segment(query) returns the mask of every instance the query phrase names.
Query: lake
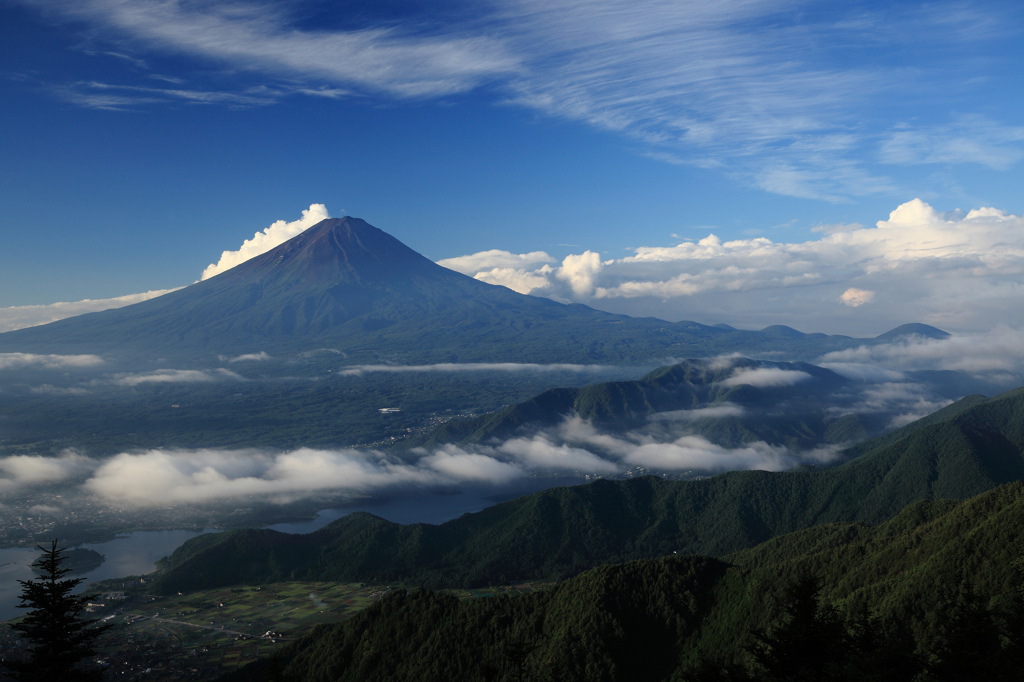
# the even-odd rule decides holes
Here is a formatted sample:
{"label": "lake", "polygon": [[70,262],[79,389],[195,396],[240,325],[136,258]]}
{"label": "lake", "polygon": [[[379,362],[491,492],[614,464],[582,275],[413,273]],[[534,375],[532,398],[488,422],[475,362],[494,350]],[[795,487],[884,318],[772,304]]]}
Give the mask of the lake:
{"label": "lake", "polygon": [[[464,514],[479,511],[496,503],[548,488],[582,483],[579,478],[562,477],[558,478],[526,479],[513,487],[497,490],[492,487],[468,487],[458,490],[436,491],[425,490],[405,491],[360,500],[344,506],[322,510],[315,519],[270,525],[271,529],[291,533],[308,533],[350,513],[365,511],[397,523],[427,523],[438,524]],[[105,561],[95,569],[73,577],[84,577],[88,582],[149,573],[155,570],[155,562],[168,555],[187,540],[202,533],[188,530],[135,531],[107,542],[79,545],[104,555]],[[0,621],[21,615],[23,611],[16,608],[21,590],[18,580],[28,580],[34,577],[30,567],[41,553],[33,548],[0,549]]]}

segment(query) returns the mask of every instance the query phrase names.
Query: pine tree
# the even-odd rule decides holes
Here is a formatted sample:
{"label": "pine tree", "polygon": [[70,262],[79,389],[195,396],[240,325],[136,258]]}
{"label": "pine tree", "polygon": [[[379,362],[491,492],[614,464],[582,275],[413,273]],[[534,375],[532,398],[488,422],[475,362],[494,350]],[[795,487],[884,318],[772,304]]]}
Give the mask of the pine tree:
{"label": "pine tree", "polygon": [[65,548],[59,548],[55,539],[49,549],[39,546],[43,554],[33,565],[42,575],[36,580],[18,580],[22,587],[20,608],[30,609],[22,620],[12,625],[30,645],[28,659],[3,663],[16,679],[35,682],[54,682],[100,680],[100,670],[90,670],[80,664],[95,653],[92,648],[96,639],[109,625],[95,626],[94,621],[82,619],[81,614],[87,604],[96,595],[74,595],[73,591],[84,579],[63,579],[71,569],[62,566]]}
{"label": "pine tree", "polygon": [[820,601],[820,584],[814,576],[801,576],[788,588],[782,619],[768,632],[757,630],[753,634],[756,644],[749,650],[758,666],[763,672],[761,679],[789,682],[818,682],[848,679],[844,672],[852,651],[852,641],[838,612]]}

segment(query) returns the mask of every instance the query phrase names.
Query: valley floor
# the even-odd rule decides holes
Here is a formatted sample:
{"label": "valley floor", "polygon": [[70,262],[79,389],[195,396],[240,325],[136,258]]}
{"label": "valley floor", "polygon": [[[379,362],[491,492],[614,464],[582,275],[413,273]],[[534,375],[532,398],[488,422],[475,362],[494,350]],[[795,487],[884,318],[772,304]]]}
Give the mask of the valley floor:
{"label": "valley floor", "polygon": [[[101,593],[92,617],[116,626],[101,639],[98,658],[106,665],[105,679],[156,682],[176,680],[212,680],[260,658],[268,658],[277,650],[320,624],[338,622],[368,607],[394,588],[390,586],[297,581],[253,587],[221,588],[171,596],[149,595],[144,584],[112,580],[90,586],[90,590]],[[463,600],[533,592],[550,587],[554,583],[525,583],[514,585],[448,592]],[[6,656],[19,650],[13,631],[5,625],[0,630],[0,649]]]}

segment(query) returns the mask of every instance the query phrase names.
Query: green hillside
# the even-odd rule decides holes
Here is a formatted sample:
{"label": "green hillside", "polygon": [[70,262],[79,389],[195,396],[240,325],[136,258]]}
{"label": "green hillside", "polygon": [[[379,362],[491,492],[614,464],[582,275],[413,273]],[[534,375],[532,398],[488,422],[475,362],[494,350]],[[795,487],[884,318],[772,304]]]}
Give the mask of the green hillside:
{"label": "green hillside", "polygon": [[[883,525],[832,524],[787,535],[720,560],[693,555],[600,566],[541,593],[460,602],[445,594],[399,590],[344,623],[322,626],[296,643],[277,664],[284,679],[321,680],[695,680],[911,680],[1014,679],[1024,658],[1020,583],[1024,528],[1024,485],[1013,483],[961,502],[917,502]],[[257,679],[267,668],[242,671],[232,679]]]}
{"label": "green hillside", "polygon": [[253,584],[292,579],[343,581],[397,581],[434,587],[503,584],[526,578],[564,578],[601,564],[690,552],[720,556],[742,550],[783,534],[834,522],[883,522],[913,502],[928,499],[966,499],[1006,482],[1024,479],[1024,388],[990,399],[971,398],[856,449],[857,457],[835,468],[774,473],[755,471],[729,473],[702,480],[672,482],[652,477],[546,490],[435,526],[426,524],[400,525],[366,514],[351,514],[309,535],[288,535],[267,530],[236,531],[193,539],[170,555],[156,584],[163,591],[190,590],[237,583]]}
{"label": "green hillside", "polygon": [[[855,442],[880,432],[888,415],[872,414],[836,416],[836,411],[854,403],[857,393],[849,390],[849,381],[834,372],[806,363],[774,362],[737,358],[724,362],[689,360],[656,369],[637,380],[597,383],[577,388],[554,388],[528,400],[487,415],[449,423],[432,432],[402,444],[407,448],[448,443],[468,444],[500,440],[556,425],[569,415],[576,415],[605,430],[620,431],[645,427],[653,415],[685,411],[698,416],[686,418],[685,429],[727,448],[759,440],[796,449],[808,449],[827,443]],[[755,371],[784,372],[801,378],[790,385],[756,386],[729,382],[736,374]],[[700,417],[698,409],[728,407],[737,413],[719,413],[711,417]]]}

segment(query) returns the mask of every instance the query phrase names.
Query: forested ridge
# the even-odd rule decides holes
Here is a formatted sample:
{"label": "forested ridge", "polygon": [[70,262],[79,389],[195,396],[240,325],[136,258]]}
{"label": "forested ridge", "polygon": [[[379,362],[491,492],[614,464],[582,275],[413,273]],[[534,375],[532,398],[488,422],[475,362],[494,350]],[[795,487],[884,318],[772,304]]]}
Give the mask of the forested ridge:
{"label": "forested ridge", "polygon": [[155,583],[156,589],[171,593],[238,583],[256,584],[283,580],[374,581],[445,587],[503,584],[525,579],[562,579],[598,565],[673,554],[702,554],[720,556],[746,549],[779,535],[834,522],[882,523],[913,502],[930,499],[966,499],[1006,482],[1024,479],[1024,388],[988,400],[972,396],[912,425],[855,448],[851,461],[829,469],[782,472],[733,472],[698,481],[667,481],[652,477],[546,490],[435,526],[426,524],[400,525],[366,514],[352,514],[308,535],[289,535],[268,530],[234,531],[190,540],[169,557]]}
{"label": "forested ridge", "polygon": [[[712,363],[700,360],[688,360],[653,370],[637,380],[596,383],[577,388],[552,388],[530,399],[480,417],[450,422],[423,437],[409,439],[403,447],[452,443],[466,444],[511,437],[540,428],[554,426],[571,414],[613,431],[641,427],[656,413],[725,405],[739,408],[739,414],[691,419],[690,431],[705,436],[722,446],[735,447],[758,439],[804,450],[825,443],[860,440],[883,431],[883,416],[869,414],[837,416],[826,407],[837,402],[837,393],[847,388],[850,382],[832,371],[803,362],[774,362],[735,358],[728,362]],[[791,385],[760,387],[727,382],[738,372],[757,369],[802,373],[807,378]],[[773,412],[770,419],[764,418],[765,409]]]}
{"label": "forested ridge", "polygon": [[398,590],[344,623],[322,626],[296,643],[284,658],[239,672],[233,679],[290,679],[307,681],[438,680],[910,680],[1015,679],[1024,658],[1021,565],[1024,546],[1024,485],[1014,482],[963,502],[919,501],[882,525],[837,523],[792,533],[720,559],[697,556],[676,556],[596,567],[541,593],[462,601],[438,592]]}

